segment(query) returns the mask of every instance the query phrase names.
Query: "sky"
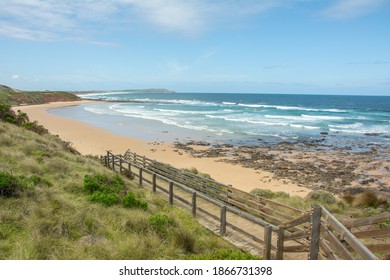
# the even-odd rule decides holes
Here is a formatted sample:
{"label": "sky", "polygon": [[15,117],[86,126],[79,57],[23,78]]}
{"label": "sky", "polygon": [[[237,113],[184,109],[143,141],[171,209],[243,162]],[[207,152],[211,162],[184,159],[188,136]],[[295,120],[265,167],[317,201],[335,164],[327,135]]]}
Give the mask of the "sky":
{"label": "sky", "polygon": [[390,95],[390,0],[176,0],[0,0],[0,84],[26,90],[93,90],[163,88],[180,92],[274,93]]}

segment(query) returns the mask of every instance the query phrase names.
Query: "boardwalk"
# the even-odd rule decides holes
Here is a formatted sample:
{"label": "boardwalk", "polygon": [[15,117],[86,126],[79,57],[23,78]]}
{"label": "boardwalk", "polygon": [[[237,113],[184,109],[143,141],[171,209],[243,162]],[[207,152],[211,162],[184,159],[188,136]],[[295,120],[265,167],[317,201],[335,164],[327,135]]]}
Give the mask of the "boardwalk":
{"label": "boardwalk", "polygon": [[[170,166],[139,156],[128,151],[125,155],[114,155],[109,152],[101,159],[106,166],[121,173],[132,174],[138,181],[139,185],[153,192],[165,200],[171,205],[179,207],[188,211],[203,225],[217,234],[222,236],[237,247],[266,259],[377,259],[377,256],[373,253],[341,223],[324,208],[316,205],[310,212],[305,212],[225,186],[212,180],[198,177],[176,169]],[[359,221],[350,225],[371,225],[390,220],[390,213],[386,213],[365,221]],[[376,236],[388,234],[388,229],[375,231]],[[381,246],[376,244],[375,248],[386,251],[389,245],[385,244]],[[367,232],[361,231],[361,235],[367,236]]]}

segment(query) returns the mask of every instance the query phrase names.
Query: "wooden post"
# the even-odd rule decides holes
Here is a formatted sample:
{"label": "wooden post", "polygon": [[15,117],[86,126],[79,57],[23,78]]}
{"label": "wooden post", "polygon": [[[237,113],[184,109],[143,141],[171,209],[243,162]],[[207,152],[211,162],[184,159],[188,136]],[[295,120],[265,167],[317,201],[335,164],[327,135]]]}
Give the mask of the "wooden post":
{"label": "wooden post", "polygon": [[[132,172],[131,168],[131,164],[132,163],[128,162],[128,169],[129,173],[131,176],[133,175]],[[134,177],[131,177],[131,179],[132,178]]]}
{"label": "wooden post", "polygon": [[264,240],[263,255],[263,259],[266,260],[270,260],[271,258],[272,237],[272,227],[269,225],[264,228]]}
{"label": "wooden post", "polygon": [[157,187],[156,180],[157,176],[156,173],[153,173],[152,186],[153,193],[156,193]]}
{"label": "wooden post", "polygon": [[196,217],[197,204],[196,202],[197,194],[198,193],[194,192],[192,194],[192,216],[195,217]]}
{"label": "wooden post", "polygon": [[115,170],[115,157],[113,153],[112,156],[112,169]]}
{"label": "wooden post", "polygon": [[311,228],[311,237],[309,251],[308,259],[311,260],[318,260],[319,248],[320,235],[321,217],[321,207],[317,205],[315,205],[312,209],[311,222],[310,220]]}
{"label": "wooden post", "polygon": [[221,208],[220,217],[220,235],[226,235],[226,224],[227,220],[226,218],[227,208],[226,206],[222,206]]}
{"label": "wooden post", "polygon": [[146,165],[146,159],[144,155],[143,157],[143,166],[145,169]]}
{"label": "wooden post", "polygon": [[173,182],[170,182],[169,185],[169,204],[172,205],[173,205],[173,200],[174,196],[173,189]]}
{"label": "wooden post", "polygon": [[139,185],[142,186],[143,176],[143,168],[140,168],[139,171]]}
{"label": "wooden post", "polygon": [[279,260],[283,260],[284,246],[284,231],[283,227],[280,227],[278,230],[277,247],[276,259]]}
{"label": "wooden post", "polygon": [[109,167],[109,159],[110,153],[108,150],[107,153],[105,160],[105,165],[108,169]]}
{"label": "wooden post", "polygon": [[123,160],[121,156],[120,158],[120,174],[122,174],[123,170],[123,166],[122,168]]}

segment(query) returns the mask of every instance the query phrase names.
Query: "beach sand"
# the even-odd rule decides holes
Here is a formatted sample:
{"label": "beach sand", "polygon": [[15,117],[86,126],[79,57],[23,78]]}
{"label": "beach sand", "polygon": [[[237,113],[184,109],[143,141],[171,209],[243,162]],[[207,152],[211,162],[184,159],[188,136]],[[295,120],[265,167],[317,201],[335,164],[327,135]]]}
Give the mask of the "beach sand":
{"label": "beach sand", "polygon": [[178,168],[189,168],[194,167],[199,171],[210,175],[213,179],[241,190],[249,192],[255,188],[266,189],[273,191],[284,191],[291,195],[306,196],[311,190],[296,184],[287,179],[279,179],[275,178],[273,173],[266,171],[256,170],[225,162],[220,162],[221,158],[199,157],[193,157],[189,154],[180,152],[174,147],[173,143],[163,142],[148,142],[135,138],[120,135],[112,133],[104,129],[98,128],[81,121],[77,121],[56,116],[48,113],[48,109],[66,106],[74,106],[96,101],[76,101],[74,102],[60,102],[38,105],[14,107],[14,110],[20,110],[27,113],[31,121],[36,121],[48,129],[51,134],[59,136],[62,140],[70,142],[75,149],[84,155],[104,155],[108,149],[116,154],[123,154],[128,149],[136,153],[171,165]]}

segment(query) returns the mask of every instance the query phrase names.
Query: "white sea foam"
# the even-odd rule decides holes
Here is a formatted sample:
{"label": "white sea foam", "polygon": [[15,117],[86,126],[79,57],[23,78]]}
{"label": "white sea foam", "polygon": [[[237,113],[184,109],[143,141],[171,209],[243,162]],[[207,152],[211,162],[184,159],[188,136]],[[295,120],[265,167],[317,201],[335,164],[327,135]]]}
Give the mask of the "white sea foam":
{"label": "white sea foam", "polygon": [[346,110],[334,109],[332,108],[326,109],[300,107],[296,106],[286,106],[274,105],[254,104],[247,104],[239,103],[238,106],[253,108],[265,108],[281,110],[301,111],[323,112],[342,113],[348,112]]}
{"label": "white sea foam", "polygon": [[171,100],[150,98],[146,96],[135,100],[143,103],[130,102],[120,103],[101,103],[84,106],[85,110],[95,114],[122,116],[157,121],[162,124],[171,125],[196,131],[202,131],[216,135],[223,135],[228,134],[262,136],[263,135],[275,137],[296,137],[304,135],[319,135],[318,131],[326,131],[350,134],[374,134],[389,135],[390,127],[390,120],[381,115],[377,117],[376,115],[366,111],[330,109],[317,109],[300,106],[289,106],[257,104],[251,104],[247,102],[238,103],[223,101],[212,102],[197,100],[187,100],[179,98]]}
{"label": "white sea foam", "polygon": [[290,124],[291,127],[298,128],[313,130],[317,130],[321,129],[320,127],[312,126],[297,124]]}
{"label": "white sea foam", "polygon": [[318,121],[327,120],[343,120],[344,118],[345,117],[335,116],[321,116],[305,115],[303,114],[301,115],[304,119],[309,120],[317,121],[320,120]]}

